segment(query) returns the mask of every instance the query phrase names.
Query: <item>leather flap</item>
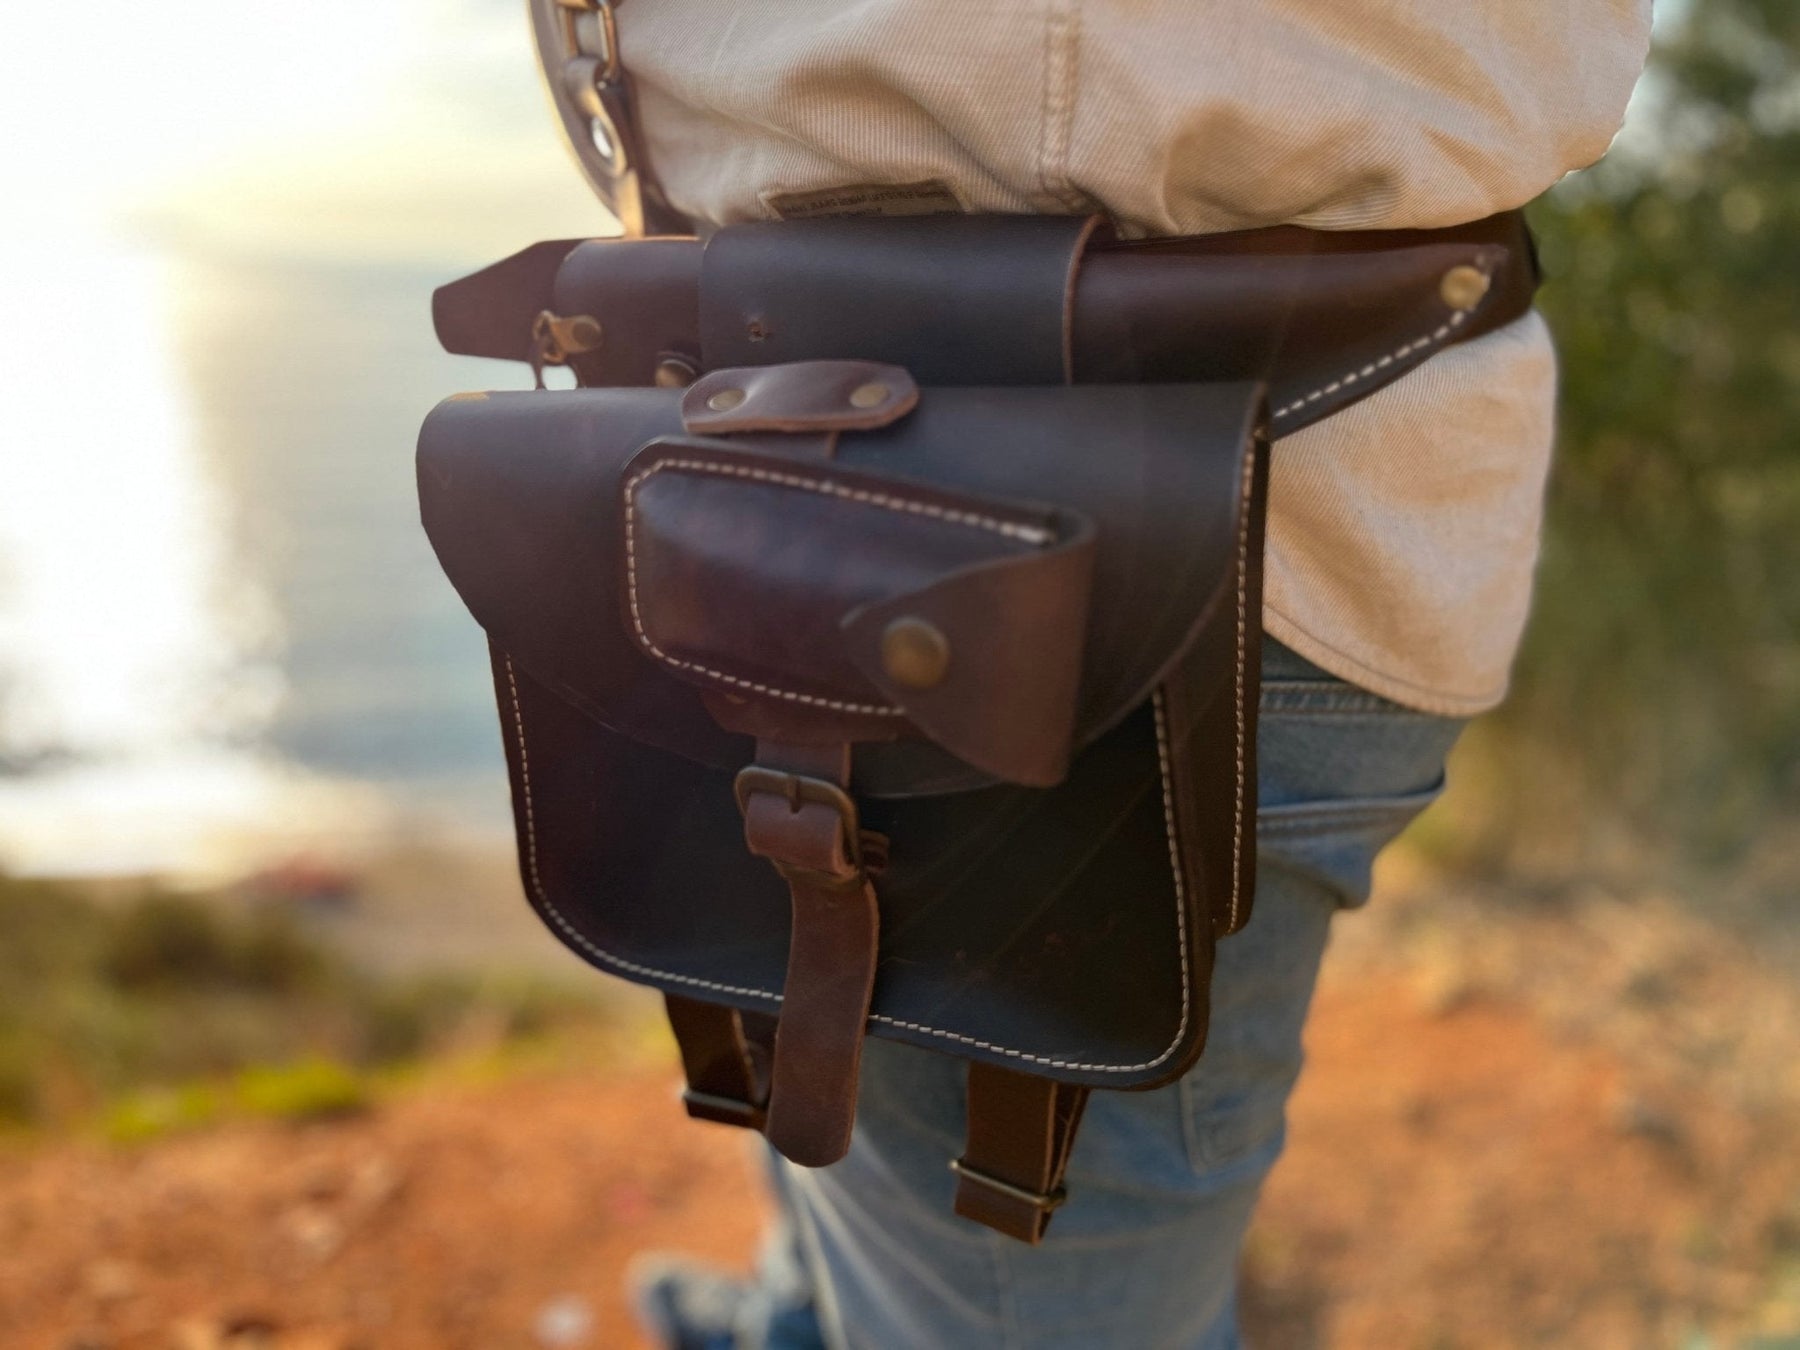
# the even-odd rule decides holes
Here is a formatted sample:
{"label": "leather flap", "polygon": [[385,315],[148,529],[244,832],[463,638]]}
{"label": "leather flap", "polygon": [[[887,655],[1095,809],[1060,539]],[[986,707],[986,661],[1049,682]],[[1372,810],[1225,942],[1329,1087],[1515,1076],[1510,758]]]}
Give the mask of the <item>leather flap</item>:
{"label": "leather flap", "polygon": [[[1024,667],[1054,657],[1041,641],[1079,611],[1080,572],[1091,576],[1071,743],[1087,745],[1143,703],[1204,627],[1236,601],[1229,587],[1249,522],[1248,476],[1263,405],[1260,385],[1175,385],[926,389],[914,413],[878,430],[842,433],[833,461],[783,459],[783,472],[862,491],[877,481],[898,500],[979,503],[995,520],[1035,522],[1068,548],[1053,586],[1024,565],[1044,548],[954,554],[952,532],[932,532],[931,547],[949,550],[894,590],[856,588],[862,536],[836,533],[851,516],[824,511],[839,547],[830,557],[840,664],[823,677],[827,688],[867,688],[869,704],[900,707],[900,743],[858,750],[858,791],[895,796],[976,788],[1004,774],[1043,782],[1051,762],[1019,755],[1020,728],[1052,715],[1066,675],[1032,681]],[[749,760],[748,739],[722,731],[701,702],[701,686],[649,655],[628,626],[625,521],[620,505],[632,456],[654,439],[682,436],[680,389],[589,389],[462,397],[440,404],[421,429],[418,466],[423,522],[446,573],[495,644],[554,692],[613,729],[703,763],[735,768]],[[881,641],[895,620],[911,616],[937,628],[951,648],[942,686],[910,689],[888,672]],[[709,558],[703,533],[661,557],[673,567],[737,567],[737,553]],[[1032,696],[1013,710],[994,696],[963,703],[950,684],[967,678],[995,691],[1013,682]],[[1006,606],[1011,643],[969,637],[982,606]],[[730,517],[728,503],[701,503],[690,482],[658,505]],[[909,732],[963,752],[955,757],[922,746]],[[656,620],[684,633],[677,613],[660,609]],[[788,661],[800,650],[762,631]],[[1223,682],[1234,674],[1224,661],[1209,677]],[[1091,562],[1076,556],[1089,529]]]}
{"label": "leather flap", "polygon": [[706,375],[689,388],[681,403],[684,426],[695,434],[720,435],[753,432],[796,433],[871,429],[886,425],[909,413],[918,401],[918,389],[911,374],[902,367],[874,362],[817,360],[783,365],[729,368]]}
{"label": "leather flap", "polygon": [[621,617],[642,651],[685,681],[814,713],[876,722],[857,738],[888,739],[906,721],[959,759],[999,779],[1044,787],[1062,779],[1070,752],[1093,555],[1093,529],[1079,514],[1022,504],[717,442],[671,439],[654,442],[629,462],[622,492],[625,592]]}

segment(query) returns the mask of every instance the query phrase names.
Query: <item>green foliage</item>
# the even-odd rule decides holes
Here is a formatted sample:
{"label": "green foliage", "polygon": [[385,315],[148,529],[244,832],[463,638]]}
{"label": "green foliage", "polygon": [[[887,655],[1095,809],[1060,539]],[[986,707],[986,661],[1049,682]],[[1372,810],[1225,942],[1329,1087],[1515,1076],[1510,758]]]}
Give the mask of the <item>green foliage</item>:
{"label": "green foliage", "polygon": [[1570,775],[1642,828],[1724,855],[1800,804],[1800,391],[1800,8],[1792,0],[1697,0],[1658,48],[1646,86],[1648,133],[1598,167],[1565,183],[1533,210],[1548,279],[1542,300],[1563,354],[1563,429],[1535,618],[1498,745],[1520,776]]}
{"label": "green foliage", "polygon": [[242,1071],[236,1079],[236,1099],[243,1108],[255,1114],[286,1120],[308,1120],[336,1117],[355,1113],[369,1106],[370,1090],[365,1078],[341,1064],[322,1057],[310,1057],[286,1066],[253,1066]]}
{"label": "green foliage", "polygon": [[368,1071],[430,1055],[470,1039],[473,1027],[484,1044],[528,1035],[593,1015],[589,1004],[531,983],[444,977],[387,981],[368,976],[310,937],[280,911],[153,893],[127,903],[98,904],[72,888],[0,878],[0,1126],[38,1125],[100,1113],[106,1134],[127,1141],[206,1123],[228,1110],[301,1119],[358,1109],[368,1100]]}
{"label": "green foliage", "polygon": [[106,1137],[116,1143],[129,1144],[144,1143],[172,1132],[198,1128],[212,1123],[222,1116],[225,1104],[222,1094],[210,1084],[193,1083],[174,1088],[157,1088],[131,1093],[115,1103],[105,1112],[102,1124]]}

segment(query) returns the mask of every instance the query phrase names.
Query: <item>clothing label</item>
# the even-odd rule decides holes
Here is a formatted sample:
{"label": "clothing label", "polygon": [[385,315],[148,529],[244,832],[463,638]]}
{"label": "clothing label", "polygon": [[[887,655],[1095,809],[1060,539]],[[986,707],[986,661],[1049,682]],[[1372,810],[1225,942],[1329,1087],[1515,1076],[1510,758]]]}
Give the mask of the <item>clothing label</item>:
{"label": "clothing label", "polygon": [[762,199],[765,205],[780,218],[789,220],[833,216],[909,216],[963,212],[962,204],[943,181],[931,180],[917,183],[855,186],[798,192],[764,194]]}

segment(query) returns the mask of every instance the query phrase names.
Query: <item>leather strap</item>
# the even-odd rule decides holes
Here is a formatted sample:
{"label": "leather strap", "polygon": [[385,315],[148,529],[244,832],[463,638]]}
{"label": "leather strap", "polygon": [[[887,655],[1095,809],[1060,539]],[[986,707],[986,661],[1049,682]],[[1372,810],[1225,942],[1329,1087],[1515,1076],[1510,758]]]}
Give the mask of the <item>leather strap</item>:
{"label": "leather strap", "polygon": [[972,1061],[968,1078],[967,1142],[964,1154],[950,1165],[957,1176],[955,1213],[1034,1246],[1042,1240],[1052,1214],[1064,1201],[1063,1179],[1089,1089]]}
{"label": "leather strap", "polygon": [[687,1082],[682,1100],[691,1118],[761,1130],[765,1120],[774,1025],[772,1017],[665,993],[665,1008],[681,1054]]}
{"label": "leather strap", "polygon": [[764,1131],[775,1149],[797,1164],[817,1167],[837,1162],[848,1151],[854,1119],[860,1060],[873,990],[878,941],[878,912],[874,888],[864,867],[856,808],[844,790],[849,781],[850,745],[819,747],[759,742],[756,764],[739,775],[737,787],[749,850],[773,863],[789,885],[792,902],[791,938]]}
{"label": "leather strap", "polygon": [[903,366],[921,386],[964,383],[973,369],[990,385],[1060,384],[1068,379],[1072,359],[1071,304],[1084,254],[1099,225],[1098,219],[1067,216],[945,216],[751,222],[720,231],[706,244],[699,268],[699,345],[706,370],[848,357]]}

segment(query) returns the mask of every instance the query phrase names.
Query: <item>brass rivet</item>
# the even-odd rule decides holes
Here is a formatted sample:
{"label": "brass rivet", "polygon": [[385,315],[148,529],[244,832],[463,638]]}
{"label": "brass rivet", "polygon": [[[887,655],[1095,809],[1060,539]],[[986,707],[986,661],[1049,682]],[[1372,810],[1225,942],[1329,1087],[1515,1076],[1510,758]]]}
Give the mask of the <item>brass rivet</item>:
{"label": "brass rivet", "polygon": [[697,371],[692,363],[677,357],[665,357],[657,363],[653,377],[655,385],[662,388],[684,388],[692,384],[697,376]]}
{"label": "brass rivet", "polygon": [[1447,306],[1456,311],[1469,311],[1474,309],[1486,295],[1490,286],[1490,278],[1479,269],[1471,265],[1464,264],[1453,267],[1444,274],[1440,283],[1440,297]]}
{"label": "brass rivet", "polygon": [[600,345],[603,339],[603,331],[599,322],[591,316],[579,315],[569,321],[569,336],[574,345],[571,350],[583,351],[592,349]]}
{"label": "brass rivet", "polygon": [[728,412],[735,409],[744,403],[746,396],[744,389],[728,388],[717,391],[707,399],[707,407],[716,412]]}
{"label": "brass rivet", "polygon": [[849,404],[858,409],[871,409],[880,405],[890,397],[891,391],[887,385],[877,382],[869,382],[858,387],[849,394]]}
{"label": "brass rivet", "polygon": [[893,620],[882,633],[881,656],[883,669],[892,680],[906,688],[929,689],[941,683],[949,669],[950,647],[947,639],[939,629],[922,619],[908,616]]}

